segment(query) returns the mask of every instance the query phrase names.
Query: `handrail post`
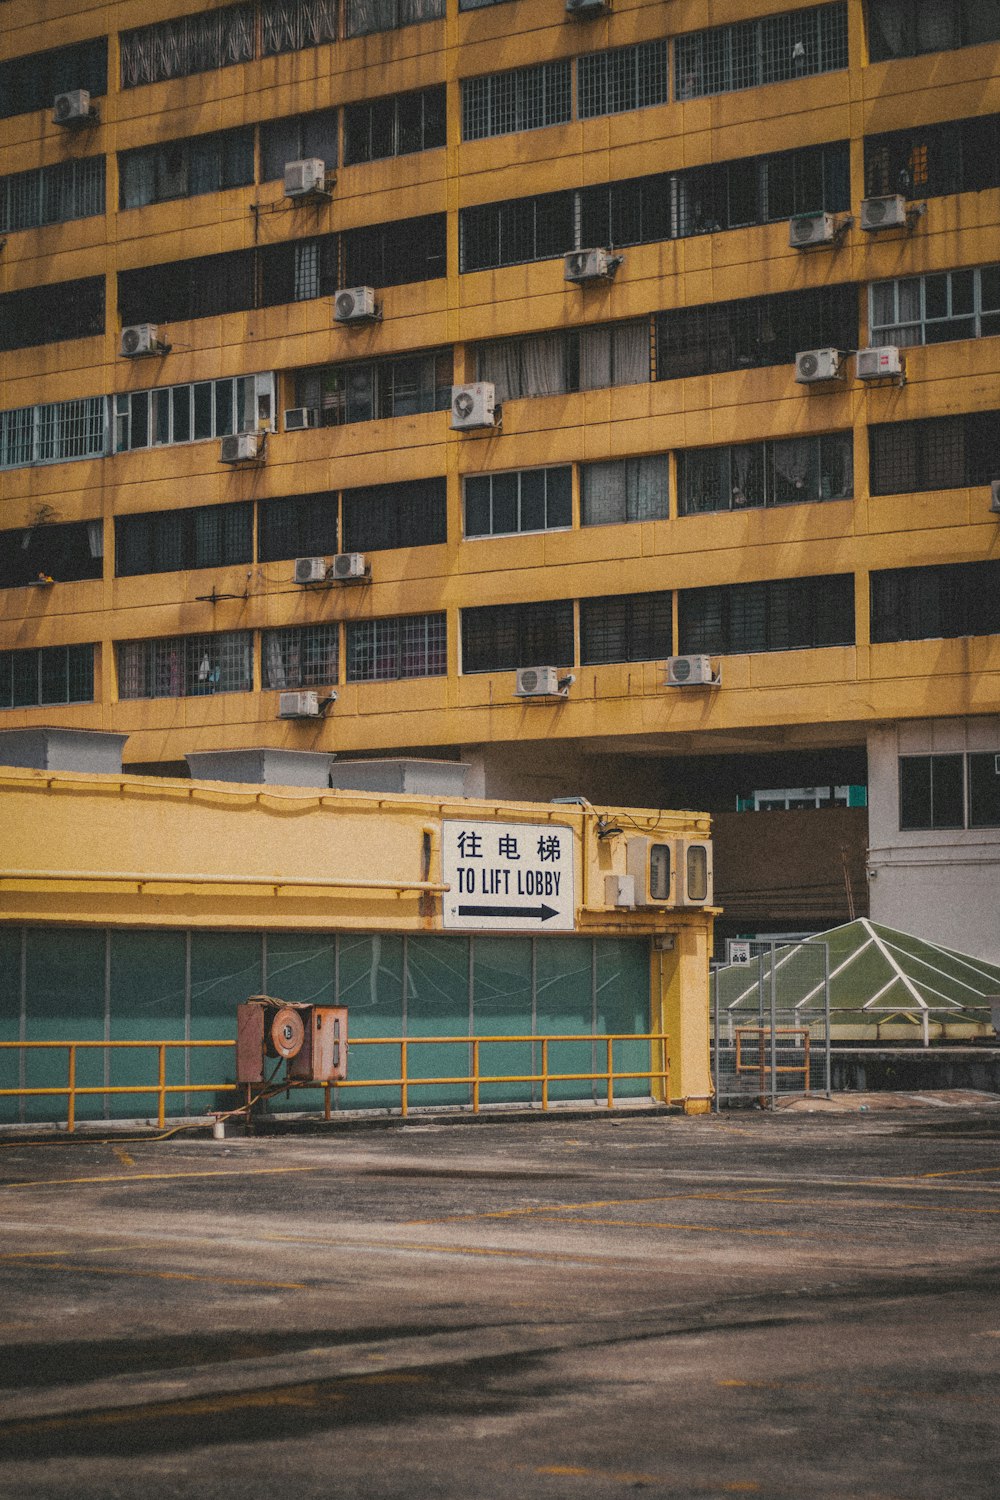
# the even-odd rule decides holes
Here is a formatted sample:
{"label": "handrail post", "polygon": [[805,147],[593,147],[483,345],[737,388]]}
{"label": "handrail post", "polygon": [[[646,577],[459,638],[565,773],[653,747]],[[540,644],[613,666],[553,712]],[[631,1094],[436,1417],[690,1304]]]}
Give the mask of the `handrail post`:
{"label": "handrail post", "polygon": [[473,1113],[478,1114],[480,1106],[480,1044],[479,1039],[475,1038],[472,1043],[473,1059]]}
{"label": "handrail post", "polygon": [[401,1047],[401,1068],[400,1072],[401,1082],[401,1116],[406,1117],[408,1113],[408,1043],[406,1038],[402,1038],[400,1043]]}
{"label": "handrail post", "polygon": [[166,1046],[161,1042],[158,1046],[158,1128],[162,1130],[165,1126],[165,1096],[166,1074]]}
{"label": "handrail post", "polygon": [[327,1121],[331,1119],[331,1091],[329,1081],[324,1086],[324,1117]]}
{"label": "handrail post", "polygon": [[607,1106],[610,1111],[613,1107],[613,1037],[609,1036],[606,1040],[607,1086]]}
{"label": "handrail post", "polygon": [[548,1093],[549,1079],[548,1056],[548,1037],[543,1037],[541,1042],[542,1052],[542,1109],[544,1113],[549,1107]]}
{"label": "handrail post", "polygon": [[67,1133],[75,1132],[76,1064],[76,1044],[69,1044],[67,1106]]}

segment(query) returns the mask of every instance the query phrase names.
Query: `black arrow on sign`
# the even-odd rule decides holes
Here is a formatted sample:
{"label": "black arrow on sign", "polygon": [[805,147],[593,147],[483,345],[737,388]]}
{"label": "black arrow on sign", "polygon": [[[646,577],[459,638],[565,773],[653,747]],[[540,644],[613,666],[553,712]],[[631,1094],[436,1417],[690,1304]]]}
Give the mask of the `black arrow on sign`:
{"label": "black arrow on sign", "polygon": [[458,906],[458,915],[465,916],[526,918],[535,918],[544,921],[560,913],[556,909],[543,904],[535,908],[512,906],[484,906],[462,905]]}

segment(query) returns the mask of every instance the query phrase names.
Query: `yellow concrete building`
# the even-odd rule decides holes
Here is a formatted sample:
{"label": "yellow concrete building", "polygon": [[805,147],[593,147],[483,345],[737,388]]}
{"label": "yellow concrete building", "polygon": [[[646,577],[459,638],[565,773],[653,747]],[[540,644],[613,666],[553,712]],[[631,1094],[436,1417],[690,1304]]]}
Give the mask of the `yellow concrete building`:
{"label": "yellow concrete building", "polygon": [[470,762],[472,790],[490,797],[584,796],[631,805],[818,808],[870,787],[871,915],[995,958],[1000,794],[1000,491],[1000,267],[1000,18],[993,0],[825,0],[252,0],[208,7],[203,0],[19,0],[0,7],[0,716],[7,727],[49,724],[127,733],[127,769],[176,775],[189,752],[267,745],[356,755],[426,753]]}

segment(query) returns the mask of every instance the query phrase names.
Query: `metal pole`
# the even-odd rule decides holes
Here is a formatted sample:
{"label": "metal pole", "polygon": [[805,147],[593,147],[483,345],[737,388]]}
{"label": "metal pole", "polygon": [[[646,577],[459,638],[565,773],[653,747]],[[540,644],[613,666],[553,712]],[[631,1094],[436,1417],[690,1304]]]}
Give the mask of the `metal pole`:
{"label": "metal pole", "polygon": [[75,1097],[76,1069],[76,1045],[70,1044],[69,1048],[68,1073],[67,1132],[71,1133],[75,1131]]}
{"label": "metal pole", "polygon": [[548,1111],[548,1037],[543,1037],[541,1042],[542,1052],[542,1111]]}
{"label": "metal pole", "polygon": [[824,1059],[825,1069],[825,1093],[827,1098],[832,1097],[832,1063],[831,1040],[830,999],[830,967],[829,944],[824,942],[823,946],[824,956],[824,985],[825,1007],[825,1055]]}
{"label": "metal pole", "polygon": [[609,1036],[606,1043],[607,1081],[607,1106],[610,1111],[613,1107],[613,1038]]}
{"label": "metal pole", "polygon": [[165,1101],[166,1065],[166,1048],[162,1042],[158,1047],[158,1128],[162,1130],[165,1126]]}
{"label": "metal pole", "polygon": [[777,1094],[777,1071],[776,1048],[777,1037],[776,1020],[776,981],[775,960],[776,944],[772,941],[770,945],[770,1053],[771,1061],[770,1073],[771,1093],[771,1109],[775,1106]]}
{"label": "metal pole", "polygon": [[478,1114],[480,1105],[480,1043],[478,1039],[474,1039],[472,1044],[473,1058],[473,1112]]}
{"label": "metal pole", "polygon": [[[714,1044],[713,1070],[714,1076],[714,1094],[713,1109],[717,1114],[720,1110],[721,1075],[720,1058],[719,972],[717,968],[711,975],[711,990],[713,998]],[[669,1103],[669,1096],[664,1102]],[[665,1059],[665,1043],[664,1045],[664,1061]]]}

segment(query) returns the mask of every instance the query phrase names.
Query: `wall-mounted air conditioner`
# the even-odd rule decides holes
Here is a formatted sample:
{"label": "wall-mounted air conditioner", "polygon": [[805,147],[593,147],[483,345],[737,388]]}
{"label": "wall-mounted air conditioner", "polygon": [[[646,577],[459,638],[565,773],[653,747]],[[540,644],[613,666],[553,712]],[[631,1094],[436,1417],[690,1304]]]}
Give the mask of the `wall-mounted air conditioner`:
{"label": "wall-mounted air conditioner", "polygon": [[856,355],[855,370],[857,378],[861,380],[876,380],[902,377],[905,367],[905,362],[899,348],[895,346],[878,346],[858,350]]}
{"label": "wall-mounted air conditioner", "polygon": [[500,409],[496,399],[495,386],[485,381],[453,387],[451,403],[451,429],[465,431],[486,428],[492,428],[498,425]]}
{"label": "wall-mounted air conditioner", "polygon": [[584,19],[605,14],[610,10],[609,0],[566,0],[565,6],[567,15],[575,18]]}
{"label": "wall-mounted air conditioner", "polygon": [[806,384],[834,380],[840,376],[842,361],[841,351],[831,348],[799,352],[795,358],[795,382]]}
{"label": "wall-mounted air conditioner", "polygon": [[[318,693],[312,689],[301,691],[287,691],[279,693],[278,719],[308,719],[321,717],[323,712]],[[336,701],[336,693],[328,694],[329,701]]]}
{"label": "wall-mounted air conditioner", "polygon": [[90,92],[84,88],[66,91],[55,96],[53,107],[53,123],[63,126],[74,126],[96,120],[96,111],[92,108]]}
{"label": "wall-mounted air conditioner", "polygon": [[122,329],[120,344],[120,352],[123,357],[136,358],[169,352],[170,345],[159,339],[159,331],[157,325],[147,323],[127,326]]}
{"label": "wall-mounted air conditioner", "polygon": [[316,408],[301,407],[284,410],[284,425],[285,431],[293,431],[316,427],[319,425],[319,412]]}
{"label": "wall-mounted air conditioner", "polygon": [[700,655],[670,656],[666,661],[666,685],[675,687],[719,685],[720,680],[713,672],[710,656]]}
{"label": "wall-mounted air conditioner", "polygon": [[560,677],[559,669],[552,666],[522,667],[516,670],[515,695],[521,697],[566,697],[573,676]]}
{"label": "wall-mounted air conditioner", "polygon": [[870,232],[877,232],[883,229],[905,227],[907,222],[906,199],[900,194],[863,199],[861,204],[860,225],[863,230]]}
{"label": "wall-mounted air conditioner", "polygon": [[623,263],[623,257],[600,247],[568,252],[564,258],[564,280],[580,284],[596,281],[607,281],[613,278],[618,268]]}
{"label": "wall-mounted air conditioner", "polygon": [[991,499],[990,510],[994,513],[1000,513],[1000,479],[995,479],[991,481]]}
{"label": "wall-mounted air conditioner", "polygon": [[818,245],[832,244],[835,238],[835,229],[833,215],[822,212],[796,215],[789,220],[789,244],[794,248],[807,248]]}
{"label": "wall-mounted air conditioner", "polygon": [[292,198],[301,198],[310,196],[324,191],[326,170],[325,161],[313,158],[292,161],[284,164],[283,181],[285,196]]}
{"label": "wall-mounted air conditioner", "polygon": [[368,571],[365,555],[358,552],[346,552],[335,555],[329,571],[329,577],[343,582],[363,580],[367,575]]}
{"label": "wall-mounted air conditioner", "polygon": [[294,583],[301,585],[317,584],[326,582],[329,570],[326,559],[322,557],[302,557],[294,560]]}
{"label": "wall-mounted air conditioner", "polygon": [[265,452],[265,437],[264,433],[246,433],[232,434],[222,438],[220,448],[220,462],[230,464],[259,461],[263,459]]}
{"label": "wall-mounted air conditioner", "polygon": [[376,304],[374,288],[366,286],[338,289],[334,298],[334,318],[336,322],[346,324],[369,322],[377,319],[379,314]]}

